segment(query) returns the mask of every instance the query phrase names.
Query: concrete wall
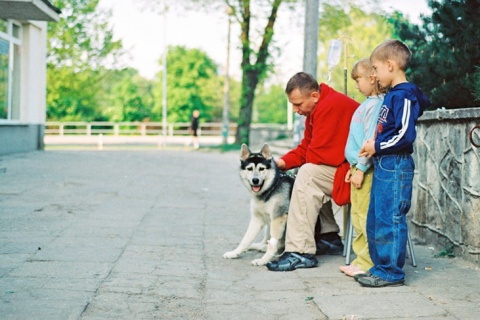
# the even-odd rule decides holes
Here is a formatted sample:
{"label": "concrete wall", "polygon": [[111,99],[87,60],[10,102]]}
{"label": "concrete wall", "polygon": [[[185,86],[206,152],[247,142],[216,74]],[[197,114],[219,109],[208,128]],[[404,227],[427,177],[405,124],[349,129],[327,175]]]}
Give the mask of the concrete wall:
{"label": "concrete wall", "polygon": [[263,143],[274,140],[292,138],[293,134],[292,131],[287,129],[287,125],[280,125],[258,124],[252,124],[251,127],[249,139],[252,146],[263,146]]}
{"label": "concrete wall", "polygon": [[21,92],[21,122],[31,124],[40,124],[44,125],[46,120],[46,79],[47,35],[47,22],[35,21],[30,21],[32,22],[23,24],[23,32],[22,51],[23,49],[21,79],[22,83]]}
{"label": "concrete wall", "polygon": [[34,150],[39,150],[43,149],[43,137],[44,125],[22,124],[16,125],[0,125],[0,155],[23,152],[26,152]]}
{"label": "concrete wall", "polygon": [[474,126],[480,125],[480,107],[475,109],[439,110],[427,112],[421,117],[417,127],[417,136],[414,155],[416,167],[412,208],[409,214],[411,225],[411,232],[414,239],[430,244],[434,244],[436,251],[444,250],[473,262],[480,263],[480,149],[470,144],[469,133]]}
{"label": "concrete wall", "polygon": [[22,22],[22,42],[20,104],[20,118],[15,120],[2,120],[0,123],[0,155],[5,154],[30,151],[43,148],[43,135],[46,118],[46,55],[47,23],[38,21]]}

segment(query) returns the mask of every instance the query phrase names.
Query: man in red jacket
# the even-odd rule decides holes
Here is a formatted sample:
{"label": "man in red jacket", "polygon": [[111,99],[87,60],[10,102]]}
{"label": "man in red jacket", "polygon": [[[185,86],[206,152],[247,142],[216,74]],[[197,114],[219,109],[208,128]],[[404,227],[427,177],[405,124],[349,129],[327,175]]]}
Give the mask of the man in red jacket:
{"label": "man in red jacket", "polygon": [[322,234],[338,236],[339,228],[334,218],[332,210],[321,210],[324,205],[331,201],[333,186],[344,182],[344,176],[339,175],[334,179],[337,168],[346,162],[345,155],[345,148],[352,116],[359,104],[354,100],[324,84],[319,85],[313,76],[304,72],[299,72],[288,81],[285,92],[296,113],[306,116],[304,137],[298,146],[275,161],[277,165],[282,171],[299,167],[292,194],[288,215],[285,247],[285,251],[278,261],[272,261],[267,264],[267,268],[272,271],[290,271],[300,268],[308,268],[317,266],[318,262],[315,256],[317,249],[315,238],[315,225],[320,219]]}

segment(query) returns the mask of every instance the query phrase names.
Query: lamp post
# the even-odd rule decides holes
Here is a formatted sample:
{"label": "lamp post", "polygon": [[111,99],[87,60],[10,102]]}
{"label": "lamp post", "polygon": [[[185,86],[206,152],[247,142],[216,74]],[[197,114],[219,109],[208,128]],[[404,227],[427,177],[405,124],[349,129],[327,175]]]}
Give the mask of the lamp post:
{"label": "lamp post", "polygon": [[224,101],[222,123],[223,121],[222,136],[222,141],[223,145],[228,145],[229,127],[229,119],[230,95],[229,67],[230,63],[230,49],[231,27],[231,21],[232,9],[228,6],[226,12],[228,17],[227,41],[226,64],[225,70],[224,91]]}
{"label": "lamp post", "polygon": [[346,36],[343,36],[339,39],[343,42],[344,52],[344,93],[346,96],[348,91],[347,88],[347,66],[348,50],[348,46],[352,41],[352,39]]}
{"label": "lamp post", "polygon": [[[319,0],[307,0],[305,7],[305,18],[304,41],[303,71],[310,73],[312,76],[317,77],[317,59],[319,16]],[[298,145],[303,136],[305,118],[295,113],[294,120],[294,126],[293,141],[294,147]]]}
{"label": "lamp post", "polygon": [[163,31],[164,35],[163,40],[163,48],[162,65],[163,69],[162,78],[162,118],[163,140],[163,144],[166,145],[167,133],[167,55],[168,51],[167,40],[167,8],[165,0],[162,1],[163,7],[162,11],[163,15],[163,25],[164,23]]}

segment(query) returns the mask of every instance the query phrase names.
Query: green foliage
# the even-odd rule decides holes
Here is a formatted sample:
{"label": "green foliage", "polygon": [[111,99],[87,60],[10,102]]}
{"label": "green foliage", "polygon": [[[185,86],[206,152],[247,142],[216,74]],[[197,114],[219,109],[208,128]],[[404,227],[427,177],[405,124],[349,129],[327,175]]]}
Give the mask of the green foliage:
{"label": "green foliage", "polygon": [[[216,109],[222,108],[223,97],[222,92],[223,87],[217,73],[217,67],[213,60],[208,57],[206,53],[198,49],[188,49],[183,46],[173,46],[169,48],[167,58],[167,90],[168,122],[190,122],[190,117],[194,109],[200,110],[202,121],[210,121],[212,117],[212,111]],[[156,84],[156,100],[154,112],[161,114],[162,108],[162,71],[158,75],[158,80]]]}
{"label": "green foliage", "polygon": [[48,46],[47,69],[47,119],[52,120],[81,120],[85,121],[98,120],[104,120],[102,113],[98,106],[97,99],[103,74],[100,70],[100,66],[108,65],[108,61],[113,61],[121,54],[121,41],[113,41],[113,34],[107,23],[111,13],[97,9],[99,0],[57,0],[52,3],[62,10],[60,21],[48,24],[48,35],[49,39]]}
{"label": "green foliage", "polygon": [[54,69],[50,68],[47,74],[48,87],[47,88],[47,119],[51,121],[53,120],[74,121],[84,121],[103,120],[100,116],[100,112],[92,106],[96,106],[95,90],[91,90],[97,85],[98,72],[90,70],[86,70],[73,73],[71,67],[59,67]]}
{"label": "green foliage", "polygon": [[75,72],[81,71],[87,69],[97,69],[101,66],[105,66],[108,61],[114,61],[121,53],[122,41],[113,41],[113,34],[112,30],[108,24],[108,19],[112,16],[110,11],[101,10],[97,8],[99,0],[54,0],[52,3],[62,11],[61,18],[58,22],[52,22],[48,24],[48,34],[49,38],[48,47],[48,56],[47,60],[49,65],[57,67],[72,67]]}
{"label": "green foliage", "polygon": [[[238,117],[240,106],[241,83],[230,77],[229,96],[229,107],[228,118],[230,123],[236,123]],[[217,104],[211,111],[211,120],[221,122],[223,118],[223,112],[224,100],[222,102]],[[225,77],[220,76],[219,80],[222,91],[222,99],[224,99],[224,91],[223,90],[225,81]],[[220,90],[220,87],[215,89]],[[218,95],[218,93],[215,94]]]}
{"label": "green foliage", "polygon": [[[347,71],[347,94],[361,103],[365,98],[355,87],[355,83],[351,78],[350,74],[352,66],[356,61],[369,56],[373,49],[379,44],[387,39],[392,38],[394,34],[393,26],[380,14],[367,12],[355,4],[340,6],[333,4],[323,3],[320,18],[319,34],[320,40],[319,46],[318,79],[322,82],[327,82],[328,76],[328,66],[326,60],[330,40],[337,39],[341,39],[344,45],[342,49],[342,57],[339,64],[333,68],[329,85],[342,92],[345,90],[344,82],[345,68]],[[347,59],[345,62],[345,46],[347,51]]]}
{"label": "green foliage", "polygon": [[473,93],[476,101],[480,101],[480,66],[477,66],[474,74],[473,89]]}
{"label": "green foliage", "polygon": [[104,74],[101,83],[102,88],[97,96],[99,105],[101,106],[101,112],[103,117],[115,122],[127,121],[136,121],[159,120],[159,115],[153,114],[153,81],[145,79],[138,75],[138,71],[134,69],[128,68],[121,70],[104,70]]}
{"label": "green foliage", "polygon": [[435,258],[443,257],[454,258],[455,256],[454,249],[454,245],[450,242],[448,240],[444,240],[444,246],[445,248],[439,252],[440,253],[434,255]]}
{"label": "green foliage", "polygon": [[435,109],[440,107],[451,108],[462,108],[478,106],[474,94],[479,86],[475,87],[475,75],[476,69],[480,64],[480,18],[480,0],[458,0],[454,1],[438,0],[428,0],[433,13],[431,17],[422,17],[423,23],[421,27],[413,25],[402,19],[402,15],[397,13],[392,19],[398,32],[399,37],[409,45],[413,53],[412,61],[407,74],[410,81],[420,86],[432,102],[430,109]]}
{"label": "green foliage", "polygon": [[287,114],[288,110],[287,106],[288,102],[284,89],[284,86],[280,85],[274,85],[267,87],[259,87],[256,93],[256,96],[254,104],[254,108],[253,121],[257,123],[278,123],[283,124],[287,123]]}

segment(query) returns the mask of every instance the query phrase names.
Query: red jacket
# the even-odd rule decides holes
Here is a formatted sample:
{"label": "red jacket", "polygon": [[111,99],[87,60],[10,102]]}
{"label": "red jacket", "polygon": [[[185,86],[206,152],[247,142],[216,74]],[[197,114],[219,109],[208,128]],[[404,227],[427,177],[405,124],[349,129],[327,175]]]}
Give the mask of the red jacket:
{"label": "red jacket", "polygon": [[320,86],[320,97],[316,106],[309,116],[305,119],[305,126],[304,137],[298,146],[281,157],[285,162],[286,170],[298,167],[305,163],[322,164],[337,167],[346,161],[345,156],[345,148],[348,136],[351,119],[359,103],[345,95],[336,91],[327,85],[322,83]]}

